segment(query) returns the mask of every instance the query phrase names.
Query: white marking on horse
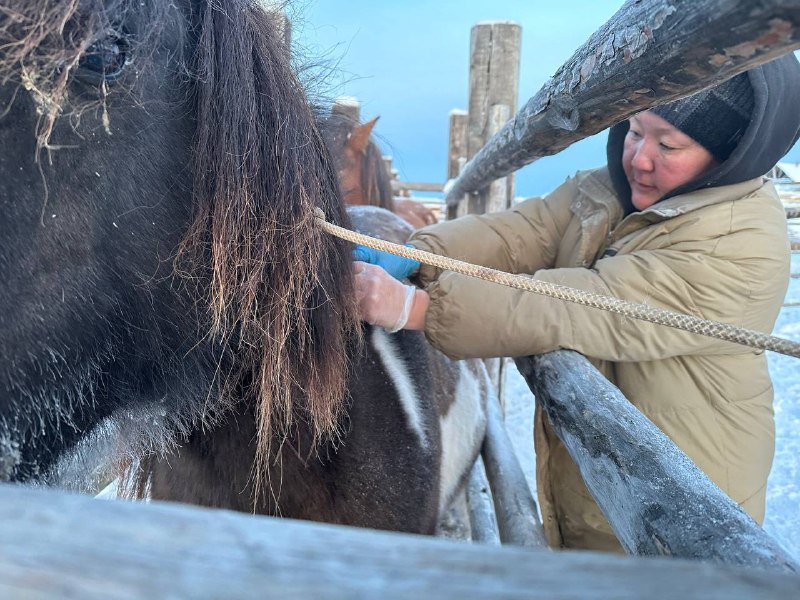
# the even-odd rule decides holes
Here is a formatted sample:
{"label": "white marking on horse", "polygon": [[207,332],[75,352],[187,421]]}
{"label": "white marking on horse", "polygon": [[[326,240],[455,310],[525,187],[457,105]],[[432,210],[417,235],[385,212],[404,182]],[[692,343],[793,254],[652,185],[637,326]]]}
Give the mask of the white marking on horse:
{"label": "white marking on horse", "polygon": [[406,416],[408,425],[417,435],[423,448],[428,447],[428,441],[423,422],[422,411],[416,390],[405,363],[392,343],[389,335],[382,328],[373,328],[372,342],[396,390],[400,404]]}
{"label": "white marking on horse", "polygon": [[459,362],[459,376],[455,393],[455,401],[441,420],[442,452],[441,484],[440,489],[440,510],[444,511],[452,501],[480,450],[486,427],[485,397],[493,394],[488,374],[481,360],[472,365],[477,368],[478,373],[474,373],[466,361]]}

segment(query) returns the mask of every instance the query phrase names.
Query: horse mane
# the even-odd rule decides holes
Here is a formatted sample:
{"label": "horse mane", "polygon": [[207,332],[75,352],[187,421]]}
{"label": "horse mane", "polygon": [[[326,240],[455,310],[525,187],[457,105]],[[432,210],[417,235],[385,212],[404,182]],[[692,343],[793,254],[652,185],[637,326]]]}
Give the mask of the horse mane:
{"label": "horse mane", "polygon": [[[364,157],[361,167],[361,188],[365,197],[369,200],[369,204],[393,211],[394,207],[393,193],[390,175],[387,170],[379,147],[371,137],[365,149]],[[359,125],[359,122],[343,113],[335,112],[320,121],[320,125],[329,150],[338,169],[343,168],[344,150],[349,135],[353,128]]]}
{"label": "horse mane", "polygon": [[269,457],[272,440],[285,438],[299,419],[310,426],[313,446],[339,437],[344,404],[349,344],[359,330],[353,288],[349,245],[324,234],[315,222],[314,209],[320,207],[330,221],[347,223],[336,177],[304,92],[290,67],[287,52],[275,18],[252,0],[227,0],[224,10],[212,0],[201,2],[194,70],[197,127],[194,170],[195,218],[177,259],[190,275],[208,283],[206,291],[213,337],[233,352],[232,374],[222,386],[222,397],[248,396],[256,401],[257,433],[256,495]]}
{"label": "horse mane", "polygon": [[391,185],[391,179],[387,169],[383,160],[382,152],[378,146],[374,141],[370,140],[365,152],[365,158],[362,165],[362,186],[370,198],[374,197],[378,200],[376,205],[390,211],[394,211],[394,194]]}
{"label": "horse mane", "polygon": [[[293,73],[275,18],[256,0],[182,0],[191,24],[182,34],[192,37],[196,49],[188,66],[195,121],[193,220],[175,258],[175,271],[207,314],[208,341],[222,350],[226,372],[219,374],[214,393],[218,406],[229,406],[243,399],[257,408],[257,441],[254,495],[260,494],[275,440],[284,440],[301,426],[310,432],[310,452],[342,435],[349,350],[360,331],[354,298],[350,246],[325,234],[315,225],[314,208],[319,206],[330,221],[347,225],[335,172],[300,83]],[[162,23],[172,2],[156,0],[0,0],[0,79],[7,81],[16,76],[39,104],[42,115],[36,138],[45,146],[67,102],[70,74],[95,39],[121,24],[126,13],[134,14],[144,23]],[[158,48],[158,26],[139,37],[136,49]]]}

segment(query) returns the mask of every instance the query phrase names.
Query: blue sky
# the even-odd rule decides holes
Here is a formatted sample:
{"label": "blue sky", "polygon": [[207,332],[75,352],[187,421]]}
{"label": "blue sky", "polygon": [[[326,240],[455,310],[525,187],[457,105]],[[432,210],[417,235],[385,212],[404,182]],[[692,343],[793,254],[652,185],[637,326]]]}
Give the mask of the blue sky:
{"label": "blue sky", "polygon": [[[522,46],[519,106],[523,105],[590,35],[611,17],[622,4],[622,0],[562,0],[558,2],[535,0],[407,0],[392,2],[353,0],[300,0],[291,13],[294,43],[315,54],[338,60],[339,70],[331,80],[335,94],[355,96],[362,102],[361,116],[365,119],[381,115],[375,131],[384,153],[392,155],[401,179],[408,181],[443,182],[446,176],[448,122],[450,110],[467,108],[470,28],[479,21],[512,20],[522,24]],[[572,146],[556,156],[543,158],[517,172],[517,196],[529,196],[548,192],[577,170],[602,165],[605,161],[605,133],[600,134]],[[800,148],[796,147],[787,159],[800,162]]]}

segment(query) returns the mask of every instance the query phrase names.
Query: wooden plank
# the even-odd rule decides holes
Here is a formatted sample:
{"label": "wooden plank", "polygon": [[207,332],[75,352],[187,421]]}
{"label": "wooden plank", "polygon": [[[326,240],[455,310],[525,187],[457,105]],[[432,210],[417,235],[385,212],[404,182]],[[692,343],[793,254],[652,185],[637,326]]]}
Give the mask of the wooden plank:
{"label": "wooden plank", "polygon": [[444,184],[440,183],[412,182],[409,182],[394,180],[391,183],[393,191],[405,190],[410,191],[435,192],[442,192],[444,188]]}
{"label": "wooden plank", "polygon": [[473,157],[448,191],[447,204],[455,204],[468,192],[485,188],[490,182],[542,157],[555,154],[577,141],[600,131],[644,109],[683,97],[719,83],[753,67],[800,47],[800,4],[795,0],[761,0],[757,2],[733,2],[729,0],[628,0],[617,13],[586,42],[527,103],[508,124]]}
{"label": "wooden plank", "polygon": [[448,152],[447,175],[448,180],[457,177],[460,171],[459,159],[467,156],[468,150],[467,138],[468,116],[468,112],[461,110],[451,110],[449,117],[449,131]]}
{"label": "wooden plank", "polygon": [[530,547],[547,548],[536,504],[503,423],[503,416],[497,399],[492,397],[487,401],[487,431],[482,450],[482,454],[488,480],[491,488],[500,538],[503,543]]}
{"label": "wooden plank", "polygon": [[626,551],[639,555],[664,555],[796,573],[800,568],[784,550],[706,476],[675,444],[638,410],[580,354],[572,351],[558,351],[543,355],[516,359],[516,363],[556,431],[579,468],[588,488],[609,521]]}
{"label": "wooden plank", "polygon": [[[486,203],[485,207],[487,213],[502,211],[510,207],[513,187],[513,176],[508,175],[494,180],[489,186],[486,195]],[[511,117],[513,112],[510,106],[498,104],[492,106],[490,110],[489,129],[491,136],[501,130]]]}
{"label": "wooden plank", "polygon": [[430,538],[284,520],[154,502],[146,505],[99,500],[47,490],[1,485],[0,490],[0,598],[62,598],[114,600],[148,598],[235,598],[384,599],[437,597],[452,599],[609,598],[629,599],[651,597],[655,590],[667,590],[676,597],[777,599],[794,597],[800,586],[800,577],[743,568],[717,567],[685,561],[644,559],[587,552],[544,552],[514,547],[496,547]]}

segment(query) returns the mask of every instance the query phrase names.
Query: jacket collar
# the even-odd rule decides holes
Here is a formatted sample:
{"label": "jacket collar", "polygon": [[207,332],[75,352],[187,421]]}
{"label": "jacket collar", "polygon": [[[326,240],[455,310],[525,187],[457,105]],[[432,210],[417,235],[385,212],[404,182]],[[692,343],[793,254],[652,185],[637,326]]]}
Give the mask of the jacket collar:
{"label": "jacket collar", "polygon": [[618,239],[643,227],[696,211],[705,207],[734,199],[742,198],[756,191],[762,186],[764,181],[762,177],[758,177],[739,183],[725,186],[702,189],[675,196],[656,203],[643,211],[628,214],[614,230],[614,239]]}

